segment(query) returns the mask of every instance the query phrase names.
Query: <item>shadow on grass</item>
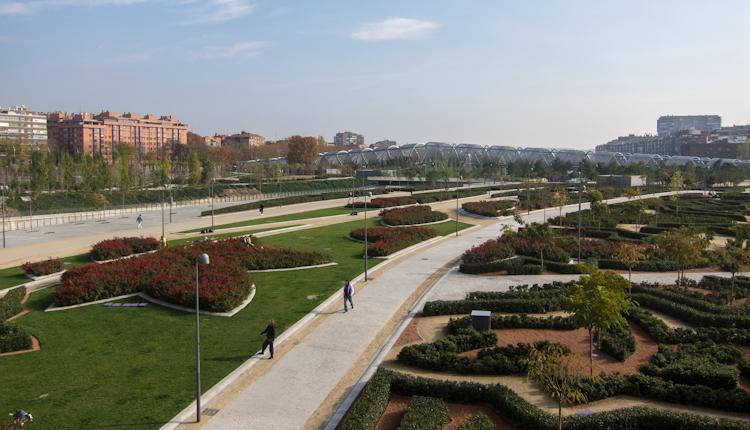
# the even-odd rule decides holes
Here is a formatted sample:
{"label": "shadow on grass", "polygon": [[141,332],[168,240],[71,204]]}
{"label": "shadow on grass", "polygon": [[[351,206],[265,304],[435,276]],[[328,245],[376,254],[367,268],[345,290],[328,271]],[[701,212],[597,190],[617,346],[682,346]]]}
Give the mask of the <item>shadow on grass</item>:
{"label": "shadow on grass", "polygon": [[143,422],[125,423],[104,425],[98,424],[99,425],[85,426],[78,425],[75,427],[56,427],[60,430],[69,430],[90,429],[113,428],[125,428],[147,426],[157,426],[161,427],[171,422],[169,421],[145,421]]}
{"label": "shadow on grass", "polygon": [[243,362],[247,360],[252,357],[254,356],[252,355],[240,355],[242,356],[230,357],[220,357],[204,359],[203,360],[207,361],[228,362]]}

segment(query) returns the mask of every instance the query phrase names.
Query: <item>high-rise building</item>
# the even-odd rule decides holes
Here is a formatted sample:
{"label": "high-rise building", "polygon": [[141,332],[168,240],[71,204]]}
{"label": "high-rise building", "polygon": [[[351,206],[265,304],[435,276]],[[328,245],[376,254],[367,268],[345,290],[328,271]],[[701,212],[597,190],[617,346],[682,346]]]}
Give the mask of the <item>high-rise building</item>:
{"label": "high-rise building", "polygon": [[56,112],[47,114],[47,125],[50,143],[58,145],[74,154],[81,152],[87,155],[100,154],[110,163],[118,143],[124,143],[135,147],[140,156],[154,152],[169,150],[172,142],[187,144],[187,125],[170,116],[143,115],[142,119],[138,114],[127,113],[120,116],[116,112],[104,111],[97,115],[85,113],[71,114]]}
{"label": "high-rise building", "polygon": [[364,145],[364,139],[363,135],[346,131],[337,133],[334,138],[334,146],[359,146]]}
{"label": "high-rise building", "polygon": [[717,115],[697,115],[695,116],[660,116],[657,122],[657,134],[661,136],[685,130],[690,130],[711,131],[721,129],[721,117]]}
{"label": "high-rise building", "polygon": [[47,121],[44,114],[37,114],[36,112],[27,110],[25,106],[14,106],[6,109],[0,109],[0,139],[7,139],[27,145],[34,149],[38,149],[47,145],[48,140]]}

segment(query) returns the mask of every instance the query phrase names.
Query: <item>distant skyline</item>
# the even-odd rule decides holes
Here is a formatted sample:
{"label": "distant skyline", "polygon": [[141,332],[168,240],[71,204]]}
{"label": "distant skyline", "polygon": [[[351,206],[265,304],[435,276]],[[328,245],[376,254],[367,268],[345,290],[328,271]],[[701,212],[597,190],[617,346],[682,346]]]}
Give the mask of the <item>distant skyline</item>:
{"label": "distant skyline", "polygon": [[423,1],[397,2],[201,0],[0,0],[0,44],[3,54],[3,76],[0,80],[0,107],[23,105],[32,110],[99,113],[103,110],[175,116],[197,134],[252,132],[274,141],[295,134],[333,138],[336,132],[350,131],[364,135],[367,144],[386,139],[403,143],[432,141],[534,147],[589,149],[628,134],[656,134],[656,121],[662,115],[720,115],[724,126],[747,124],[750,117],[748,71],[750,67],[750,29],[746,22],[750,7],[747,1],[532,1]]}

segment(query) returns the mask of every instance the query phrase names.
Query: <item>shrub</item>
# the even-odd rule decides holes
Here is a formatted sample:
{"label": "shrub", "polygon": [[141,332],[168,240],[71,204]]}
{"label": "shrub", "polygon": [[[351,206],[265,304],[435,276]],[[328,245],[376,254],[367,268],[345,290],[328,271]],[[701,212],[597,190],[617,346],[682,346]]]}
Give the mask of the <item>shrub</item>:
{"label": "shrub", "polygon": [[23,287],[19,287],[11,290],[2,297],[0,297],[0,321],[4,321],[22,312],[23,310],[21,303],[26,293],[26,289]]}
{"label": "shrub", "polygon": [[605,353],[618,360],[624,362],[631,355],[636,352],[637,346],[637,341],[628,324],[624,324],[619,326],[615,326],[601,331],[601,350]]}
{"label": "shrub", "polygon": [[470,202],[462,204],[462,209],[470,213],[488,217],[498,217],[500,214],[505,215],[509,214],[509,210],[513,208],[514,204],[508,201],[481,201],[479,202]]}
{"label": "shrub", "polygon": [[[396,228],[384,227],[371,227],[367,228],[368,242],[375,242],[367,247],[368,257],[379,257],[388,255],[439,235],[439,231],[433,228],[418,226],[411,227],[400,227]],[[365,231],[363,227],[351,231],[350,236],[355,239],[364,240]]]}
{"label": "shrub", "polygon": [[380,212],[383,222],[388,225],[394,226],[407,225],[426,224],[444,220],[448,218],[448,215],[442,212],[435,211],[429,206],[418,205],[401,208],[385,209]]}
{"label": "shrub", "polygon": [[125,257],[130,255],[142,253],[158,249],[160,244],[156,238],[150,237],[128,237],[126,238],[116,238],[102,241],[92,246],[90,253],[91,257],[97,261],[103,261]]}
{"label": "shrub", "polygon": [[501,260],[512,257],[515,253],[513,247],[506,243],[496,240],[490,240],[480,245],[463,252],[462,258],[463,262],[469,264],[493,262],[491,261]]}
{"label": "shrub", "polygon": [[[418,203],[415,199],[408,197],[377,197],[371,199],[367,204],[367,208],[384,208],[398,206],[412,205]],[[354,208],[365,208],[365,201],[359,201],[354,203]],[[348,204],[344,206],[347,208],[351,208],[353,204]]]}
{"label": "shrub", "polygon": [[445,402],[441,399],[433,397],[417,396],[413,396],[410,401],[405,414],[397,430],[438,430],[450,421],[450,412]]}
{"label": "shrub", "polygon": [[28,262],[23,264],[21,267],[27,274],[34,276],[43,276],[51,274],[60,272],[63,270],[64,264],[60,259],[54,259],[50,258],[46,260],[34,263]]}
{"label": "shrub", "polygon": [[713,362],[710,359],[701,357],[702,358],[689,358],[678,360],[668,364],[662,369],[651,363],[640,366],[639,371],[647,375],[661,378],[678,384],[691,385],[702,385],[714,389],[718,389],[731,390],[738,387],[739,381],[739,371],[724,364]]}
{"label": "shrub", "polygon": [[706,312],[702,312],[686,305],[672,302],[666,299],[643,293],[633,294],[630,297],[642,306],[661,312],[662,312],[691,324],[702,327],[708,327],[741,328],[746,329],[750,328],[750,317],[744,316],[711,314]]}
{"label": "shrub", "polygon": [[545,298],[543,299],[522,299],[500,300],[469,300],[447,301],[435,301],[426,303],[423,310],[424,316],[468,314],[475,310],[484,310],[494,312],[523,313],[543,313],[556,311],[565,309],[560,298]]}
{"label": "shrub", "polygon": [[0,353],[3,353],[19,351],[31,349],[33,345],[29,333],[22,327],[15,324],[3,321],[0,321]]}
{"label": "shrub", "polygon": [[456,430],[494,430],[494,424],[492,420],[486,415],[481,412],[477,412],[472,418],[459,426]]}

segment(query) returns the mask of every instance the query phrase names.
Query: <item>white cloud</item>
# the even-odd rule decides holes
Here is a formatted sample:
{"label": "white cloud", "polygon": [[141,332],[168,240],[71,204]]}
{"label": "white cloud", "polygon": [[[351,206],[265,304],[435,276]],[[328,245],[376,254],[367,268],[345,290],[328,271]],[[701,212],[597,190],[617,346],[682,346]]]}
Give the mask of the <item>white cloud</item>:
{"label": "white cloud", "polygon": [[202,8],[201,17],[187,23],[192,24],[208,23],[208,24],[224,22],[250,14],[256,6],[249,4],[244,0],[211,0]]}
{"label": "white cloud", "polygon": [[205,48],[202,53],[197,54],[196,57],[207,58],[231,58],[239,56],[242,57],[248,57],[258,55],[262,52],[261,49],[265,44],[264,42],[243,42],[230,46],[210,46]]}
{"label": "white cloud", "polygon": [[382,40],[388,40],[423,37],[430,30],[438,27],[437,23],[404,18],[389,18],[387,20],[366,25],[364,29],[351,34],[352,38],[369,41]]}
{"label": "white cloud", "polygon": [[39,0],[41,1],[19,2],[8,2],[0,5],[0,15],[12,15],[31,14],[46,9],[57,8],[67,6],[79,7],[81,6],[90,7],[112,5],[118,6],[127,5],[144,2],[150,0]]}

